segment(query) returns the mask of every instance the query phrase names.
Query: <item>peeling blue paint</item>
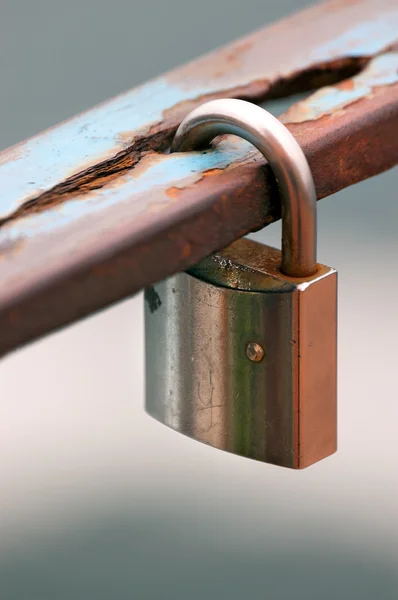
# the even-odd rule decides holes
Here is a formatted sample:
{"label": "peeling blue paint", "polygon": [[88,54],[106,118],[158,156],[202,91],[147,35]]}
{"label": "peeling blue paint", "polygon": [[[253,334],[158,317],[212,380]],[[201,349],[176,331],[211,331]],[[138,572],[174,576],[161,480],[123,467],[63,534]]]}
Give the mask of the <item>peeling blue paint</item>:
{"label": "peeling blue paint", "polygon": [[318,119],[325,115],[334,113],[354,102],[372,94],[372,90],[379,86],[390,85],[398,83],[398,53],[389,53],[376,58],[368,66],[363,72],[351,79],[352,85],[352,89],[347,89],[343,86],[329,86],[322,89],[310,96],[306,99],[297,103],[286,112],[281,119],[285,123],[298,123]]}
{"label": "peeling blue paint", "polygon": [[[362,7],[341,6],[336,12],[337,21],[325,34],[326,38],[337,34],[333,39],[312,50],[310,41],[298,47],[297,55],[289,57],[282,55],[269,62],[252,61],[255,52],[262,51],[262,43],[266,49],[268,41],[262,34],[247,56],[248,63],[241,67],[227,69],[225,76],[212,75],[205,70],[205,76],[198,79],[194,69],[189,77],[184,71],[180,76],[181,84],[173,83],[162,77],[124,94],[105,104],[89,111],[12,149],[8,163],[6,152],[0,156],[0,219],[6,218],[14,213],[20,206],[68,178],[115,155],[128,146],[130,141],[137,135],[144,135],[149,128],[162,120],[164,111],[180,103],[204,96],[211,93],[246,85],[252,81],[263,79],[276,80],[279,76],[288,77],[296,71],[304,70],[319,62],[325,62],[346,56],[368,56],[381,51],[396,40],[398,29],[398,6],[381,7],[382,15],[368,20],[348,29],[339,35],[346,13],[352,20],[352,11],[357,10],[359,19],[362,13],[368,15],[378,10],[374,2],[364,2]],[[325,16],[320,8],[319,13],[324,20]],[[19,156],[14,157],[15,152],[19,152]]]}
{"label": "peeling blue paint", "polygon": [[[252,154],[256,152],[250,144],[243,140],[237,140],[233,144],[226,142],[222,143],[222,148],[203,152],[195,152],[187,154],[179,153],[168,155],[144,170],[138,177],[134,177],[134,170],[121,177],[116,181],[102,188],[77,197],[49,210],[19,219],[15,222],[11,221],[0,229],[0,245],[12,243],[16,239],[35,237],[39,228],[41,233],[52,232],[81,219],[83,213],[85,217],[100,213],[111,206],[128,203],[130,208],[129,213],[129,218],[151,210],[151,195],[148,194],[147,202],[143,202],[143,195],[148,191],[153,193],[157,190],[166,191],[169,187],[176,186],[183,187],[195,182],[202,177],[204,172],[214,169],[223,169],[234,162],[239,162],[248,158]],[[164,192],[164,204],[166,208],[172,201]],[[134,202],[134,198],[140,196],[140,202]]]}
{"label": "peeling blue paint", "polygon": [[132,138],[161,120],[164,108],[202,94],[204,90],[190,91],[168,84],[165,79],[159,79],[117,98],[108,104],[91,110],[56,128],[29,140],[24,145],[24,153],[19,159],[0,165],[0,218],[4,218],[18,208],[24,202],[51,188],[72,174],[76,170],[84,170],[84,165],[90,156],[90,161],[95,163],[114,155],[123,148],[123,144],[118,140],[119,136],[131,131]]}

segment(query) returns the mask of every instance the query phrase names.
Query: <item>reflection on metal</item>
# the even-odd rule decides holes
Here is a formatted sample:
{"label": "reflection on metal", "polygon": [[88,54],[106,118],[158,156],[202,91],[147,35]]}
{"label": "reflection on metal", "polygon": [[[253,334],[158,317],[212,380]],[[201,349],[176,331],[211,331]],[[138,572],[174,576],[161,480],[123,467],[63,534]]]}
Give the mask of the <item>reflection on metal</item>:
{"label": "reflection on metal", "polygon": [[[160,422],[201,442],[243,456],[291,468],[304,468],[336,451],[336,292],[337,276],[333,269],[319,265],[316,275],[303,280],[282,275],[279,270],[281,252],[250,240],[239,240],[225,250],[207,258],[189,273],[173,276],[146,291],[147,381],[147,411]],[[262,361],[248,360],[247,347],[254,340],[265,350]],[[158,299],[156,311],[151,298],[155,294]]]}
{"label": "reflection on metal", "polygon": [[249,359],[250,360],[254,362],[261,362],[262,359],[263,361],[264,355],[264,349],[259,343],[250,341],[247,345],[246,348],[246,355]]}

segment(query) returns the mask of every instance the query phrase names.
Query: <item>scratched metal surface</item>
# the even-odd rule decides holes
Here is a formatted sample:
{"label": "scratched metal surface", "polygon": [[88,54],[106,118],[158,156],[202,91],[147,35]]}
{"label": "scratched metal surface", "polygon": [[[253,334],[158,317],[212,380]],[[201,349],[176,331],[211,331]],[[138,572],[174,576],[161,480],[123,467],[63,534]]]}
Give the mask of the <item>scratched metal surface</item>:
{"label": "scratched metal surface", "polygon": [[300,142],[310,162],[320,198],[393,166],[398,161],[398,141],[393,129],[398,127],[398,56],[397,52],[398,6],[395,0],[366,0],[360,3],[337,0],[302,12],[161,77],[0,154],[0,301],[1,353],[129,295],[164,276],[193,264],[206,254],[280,217],[275,182],[256,152],[247,144],[238,140],[222,141],[213,151],[170,155],[164,153],[181,118],[194,106],[211,97],[232,96],[258,101],[322,87],[306,99],[294,105],[281,117]]}

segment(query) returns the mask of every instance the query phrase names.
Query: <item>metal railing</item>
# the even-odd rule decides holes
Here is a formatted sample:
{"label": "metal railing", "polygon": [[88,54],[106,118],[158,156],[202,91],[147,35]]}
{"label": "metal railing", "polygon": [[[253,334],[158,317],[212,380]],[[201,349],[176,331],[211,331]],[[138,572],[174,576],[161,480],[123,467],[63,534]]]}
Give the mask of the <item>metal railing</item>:
{"label": "metal railing", "polygon": [[170,143],[177,126],[190,109],[208,99],[222,97],[244,98],[258,103],[307,91],[308,97],[293,105],[280,118],[298,140],[309,162],[315,181],[318,199],[393,167],[398,161],[398,7],[395,0],[368,0],[352,4],[336,0],[311,8],[201,58],[72,119],[0,154],[0,355],[7,352],[58,327],[63,326],[123,298],[171,274],[190,267],[205,256],[244,235],[280,218],[278,194],[273,176],[258,153],[245,142],[233,138],[223,139],[212,151],[168,154]]}

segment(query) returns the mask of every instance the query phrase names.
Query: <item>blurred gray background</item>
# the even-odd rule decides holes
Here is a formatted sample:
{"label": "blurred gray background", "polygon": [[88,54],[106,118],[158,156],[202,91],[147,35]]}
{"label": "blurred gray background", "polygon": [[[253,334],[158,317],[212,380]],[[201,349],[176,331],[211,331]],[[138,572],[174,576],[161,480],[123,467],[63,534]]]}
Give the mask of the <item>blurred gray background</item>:
{"label": "blurred gray background", "polygon": [[[9,600],[229,599],[334,599],[390,600],[398,598],[397,439],[397,267],[397,169],[319,203],[319,260],[339,269],[339,453],[301,473],[284,470],[221,453],[184,438],[151,420],[143,410],[143,328],[141,295],[19,351],[0,362],[0,599]],[[1,149],[183,62],[307,4],[297,0],[136,1],[132,0],[0,0],[0,143]],[[278,223],[255,237],[279,244],[280,231]]]}

